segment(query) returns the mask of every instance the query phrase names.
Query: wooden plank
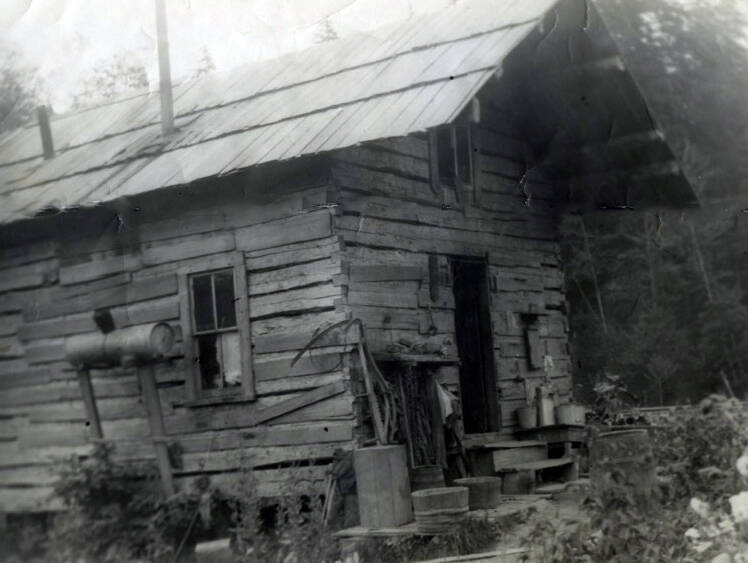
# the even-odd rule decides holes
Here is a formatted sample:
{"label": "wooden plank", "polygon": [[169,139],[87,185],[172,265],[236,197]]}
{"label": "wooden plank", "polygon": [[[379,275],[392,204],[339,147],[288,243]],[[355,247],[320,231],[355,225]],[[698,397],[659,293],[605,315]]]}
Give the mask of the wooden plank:
{"label": "wooden plank", "polygon": [[322,354],[312,353],[311,355],[307,354],[303,356],[295,363],[293,367],[290,365],[292,358],[286,358],[266,360],[257,359],[254,363],[255,374],[257,382],[270,381],[290,377],[320,374],[338,370],[342,367],[342,355],[339,353],[326,353]]}
{"label": "wooden plank", "polygon": [[563,457],[565,458],[552,459],[548,459],[537,461],[531,461],[519,463],[510,463],[506,465],[497,464],[493,465],[496,471],[509,471],[532,470],[540,470],[557,467],[561,467],[566,465],[570,465],[574,463],[574,459],[571,457]]}
{"label": "wooden plank", "polygon": [[65,336],[88,332],[92,332],[98,330],[91,313],[85,313],[83,314],[73,315],[51,320],[42,321],[27,323],[20,327],[18,334],[18,338],[24,342],[46,338]]}
{"label": "wooden plank", "polygon": [[124,254],[97,259],[95,258],[85,262],[69,265],[64,265],[60,267],[60,284],[64,286],[72,285],[95,280],[113,275],[136,270],[141,267],[141,255]]}
{"label": "wooden plank", "polygon": [[0,247],[0,268],[4,269],[35,262],[40,262],[45,260],[54,258],[56,254],[56,249],[57,243],[53,240],[44,240],[38,242],[22,244],[17,246],[6,246]]}
{"label": "wooden plank", "polygon": [[17,371],[0,375],[0,389],[7,389],[29,385],[38,385],[51,381],[51,375],[49,369],[45,368],[34,369],[21,371]]}
{"label": "wooden plank", "polygon": [[[64,401],[53,404],[46,404],[42,406],[29,408],[27,412],[30,422],[70,422],[74,421],[85,422],[88,418],[82,401]],[[139,397],[135,396],[107,398],[97,398],[96,403],[98,412],[101,420],[111,420],[137,418],[145,417],[144,407]]]}
{"label": "wooden plank", "polygon": [[[18,335],[21,340],[26,341],[54,337],[66,336],[83,333],[99,331],[91,313],[87,312],[55,319],[28,323],[20,327]],[[178,303],[173,299],[151,301],[130,306],[120,307],[111,310],[115,326],[119,328],[140,324],[171,320],[179,318]]]}
{"label": "wooden plank", "polygon": [[27,345],[25,349],[25,355],[28,363],[33,365],[65,360],[66,357],[65,346],[63,342],[50,342],[48,343]]}
{"label": "wooden plank", "polygon": [[413,309],[418,307],[418,297],[417,288],[412,288],[404,283],[400,287],[401,291],[396,292],[382,291],[364,291],[356,289],[358,286],[348,292],[347,297],[347,304],[353,306],[359,305],[372,307]]}
{"label": "wooden plank", "polygon": [[[246,487],[246,480],[252,481],[253,493],[257,498],[270,498],[289,495],[289,490],[297,494],[308,493],[323,493],[324,486],[329,469],[328,464],[319,466],[286,468],[248,471],[244,472],[240,471],[220,473],[209,476],[210,485],[230,495],[236,491],[238,487]],[[203,476],[178,477],[175,482],[180,490],[194,490],[197,479],[204,480]]]}
{"label": "wooden plank", "polygon": [[17,335],[18,327],[22,324],[23,320],[20,314],[11,313],[11,314],[0,315],[0,337]]}
{"label": "wooden plank", "polygon": [[304,423],[282,427],[259,427],[242,430],[234,430],[213,432],[197,435],[190,435],[178,438],[178,442],[185,453],[209,452],[243,447],[262,446],[288,446],[321,443],[348,442],[353,439],[353,425],[351,421],[337,422],[326,421],[315,423]]}
{"label": "wooden plank", "polygon": [[0,338],[0,359],[4,359],[24,358],[24,348],[15,336]]}
{"label": "wooden plank", "polygon": [[356,305],[351,308],[353,317],[360,319],[366,328],[392,328],[410,330],[416,330],[419,325],[419,312],[413,309],[397,309]]}
{"label": "wooden plank", "polygon": [[55,499],[53,495],[54,491],[53,487],[36,487],[30,488],[24,487],[22,488],[0,488],[0,505],[5,513],[29,513],[53,511],[62,509],[62,503],[59,499]]}
{"label": "wooden plank", "polygon": [[[254,337],[253,341],[255,354],[261,354],[275,352],[299,351],[307,346],[312,339],[315,330],[322,330],[325,326],[321,326],[311,330],[302,326],[300,332],[278,333],[273,333],[261,336]],[[329,333],[312,343],[311,349],[354,344],[358,343],[358,336],[354,330],[343,333],[340,329]]]}
{"label": "wooden plank", "polygon": [[51,284],[57,281],[58,275],[59,262],[56,258],[37,263],[0,270],[0,292],[11,291],[9,290],[31,288]]}
{"label": "wooden plank", "polygon": [[392,152],[396,152],[404,155],[423,160],[428,160],[429,156],[429,145],[427,140],[410,135],[406,136],[389,138],[372,141],[371,146],[384,149]]}
{"label": "wooden plank", "polygon": [[342,296],[341,288],[331,283],[322,284],[258,296],[249,298],[249,310],[252,318],[256,318],[271,315],[288,314],[292,312],[300,312],[310,309],[330,308],[334,306],[334,301]]}
{"label": "wooden plank", "polygon": [[245,254],[245,258],[248,271],[253,272],[298,264],[302,264],[338,255],[343,246],[342,238],[336,236],[321,239],[291,244],[273,248],[250,251]]}
{"label": "wooden plank", "polygon": [[258,396],[280,395],[295,392],[311,390],[337,381],[344,377],[342,372],[329,372],[321,374],[299,375],[291,377],[258,382],[257,387],[257,392]]}
{"label": "wooden plank", "polygon": [[282,402],[257,412],[254,417],[253,425],[260,424],[282,416],[303,407],[323,400],[342,393],[346,390],[345,384],[341,380],[305,393],[297,397],[283,401]]}
{"label": "wooden plank", "polygon": [[[333,169],[336,181],[345,189],[386,197],[395,197],[403,200],[417,202],[423,205],[429,205],[435,208],[441,208],[441,198],[436,196],[427,179],[420,179],[406,178],[390,172],[367,169],[348,163],[335,160]],[[344,207],[351,198],[347,197],[343,203]]]}
{"label": "wooden plank", "polygon": [[169,433],[187,433],[210,429],[216,429],[250,427],[282,417],[312,404],[320,402],[345,392],[345,382],[338,381],[310,391],[305,392],[262,409],[251,408],[233,409],[198,409],[190,410],[171,418],[167,418],[166,423]]}
{"label": "wooden plank", "polygon": [[401,281],[420,280],[425,279],[426,275],[425,269],[418,266],[384,265],[371,265],[351,264],[349,274],[351,282]]}
{"label": "wooden plank", "polygon": [[77,422],[66,423],[60,422],[53,423],[41,423],[31,424],[24,428],[19,433],[19,442],[23,448],[40,448],[50,446],[81,446],[86,444],[88,440],[88,432],[86,427],[83,423]]}
{"label": "wooden plank", "polygon": [[89,295],[79,296],[65,301],[49,303],[29,303],[24,312],[24,321],[31,322],[86,311],[92,311],[98,308],[118,306],[147,300],[174,294],[177,290],[177,277],[171,274],[163,276],[134,281],[129,285],[99,291]]}
{"label": "wooden plank", "polygon": [[[40,385],[32,385],[4,390],[0,397],[0,407],[10,407],[48,403],[53,403],[65,400],[76,400],[81,398],[77,383],[73,381],[63,381],[61,382],[52,382]],[[132,376],[103,379],[98,377],[93,380],[94,391],[97,398],[130,396],[138,394],[137,384]]]}
{"label": "wooden plank", "polygon": [[24,449],[18,441],[0,444],[0,467],[6,468],[17,467],[22,467],[31,465],[54,464],[67,461],[73,456],[84,455],[90,454],[91,448],[91,444],[73,447],[59,446],[54,445],[46,448]]}
{"label": "wooden plank", "polygon": [[0,487],[20,487],[49,486],[53,485],[59,478],[58,474],[51,466],[33,466],[29,467],[0,469]]}
{"label": "wooden plank", "polygon": [[52,302],[61,299],[69,299],[77,296],[89,294],[105,289],[114,287],[123,286],[129,283],[132,277],[131,272],[120,272],[122,273],[113,274],[93,281],[83,282],[68,286],[59,286],[54,289]]}
{"label": "wooden plank", "polygon": [[21,386],[37,385],[46,383],[51,381],[51,374],[49,369],[44,368],[16,371],[0,375],[0,389],[8,389]]}
{"label": "wooden plank", "polygon": [[164,241],[146,243],[141,246],[142,259],[144,266],[157,265],[207,255],[233,251],[235,247],[233,232],[223,233],[203,234]]}
{"label": "wooden plank", "polygon": [[381,150],[369,145],[363,145],[339,151],[335,157],[343,161],[377,170],[401,174],[407,177],[412,177],[426,180],[430,178],[429,160],[422,160],[388,151]]}
{"label": "wooden plank", "polygon": [[249,299],[250,287],[243,253],[235,252],[233,261],[234,269],[234,291],[236,296],[236,320],[241,344],[240,349],[240,356],[242,375],[243,394],[252,401],[256,395],[256,381],[253,366],[253,352],[251,344],[251,320],[249,310]]}
{"label": "wooden plank", "polygon": [[342,272],[340,260],[327,257],[323,259],[271,270],[251,273],[251,283],[249,290],[252,296],[288,290],[321,283],[330,282]]}
{"label": "wooden plank", "polygon": [[244,251],[248,251],[281,246],[302,241],[327,238],[333,234],[332,225],[332,217],[329,210],[323,209],[261,224],[242,228],[235,231],[236,243],[237,248]]}
{"label": "wooden plank", "polygon": [[182,465],[176,473],[187,473],[221,471],[233,470],[242,468],[246,469],[286,463],[301,465],[307,465],[311,462],[315,462],[332,459],[334,452],[347,444],[300,444],[293,446],[249,447],[233,450],[226,450],[211,452],[207,455],[203,452],[193,453],[186,453],[182,455]]}

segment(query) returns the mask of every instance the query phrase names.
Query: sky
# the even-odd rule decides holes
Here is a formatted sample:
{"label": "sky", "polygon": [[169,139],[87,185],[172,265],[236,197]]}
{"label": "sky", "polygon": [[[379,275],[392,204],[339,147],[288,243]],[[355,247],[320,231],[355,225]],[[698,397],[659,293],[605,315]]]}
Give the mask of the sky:
{"label": "sky", "polygon": [[[245,62],[272,58],[288,51],[300,49],[315,43],[321,22],[327,18],[338,36],[371,29],[407,17],[412,13],[434,11],[450,5],[454,0],[166,0],[172,74],[174,80],[194,74],[207,49],[217,70],[227,70]],[[42,93],[42,100],[59,113],[70,109],[75,94],[95,66],[119,54],[146,68],[151,89],[157,89],[158,79],[154,0],[3,0],[3,8],[0,12],[0,52],[16,51],[20,65],[36,69],[36,79]]]}

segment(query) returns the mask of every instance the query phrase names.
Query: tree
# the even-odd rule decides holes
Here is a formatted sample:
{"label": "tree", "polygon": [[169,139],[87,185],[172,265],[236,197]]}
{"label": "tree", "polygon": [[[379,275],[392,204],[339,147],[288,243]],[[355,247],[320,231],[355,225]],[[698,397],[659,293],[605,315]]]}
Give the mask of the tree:
{"label": "tree", "polygon": [[31,69],[25,68],[20,64],[18,53],[10,52],[4,55],[0,64],[0,132],[8,131],[25,123],[38,103],[38,92],[33,83],[34,73]]}
{"label": "tree", "polygon": [[147,89],[149,84],[145,67],[139,62],[135,61],[130,53],[120,53],[108,59],[100,61],[94,68],[91,75],[81,83],[80,91],[74,97],[74,106],[79,107],[107,101],[131,93]]}
{"label": "tree", "polygon": [[315,34],[315,42],[320,43],[337,40],[339,36],[332,26],[329,18],[326,18],[319,23],[318,28]]}
{"label": "tree", "polygon": [[211,72],[215,71],[215,64],[211,55],[207,48],[208,47],[203,46],[201,50],[201,58],[198,67],[194,73],[193,78],[199,78]]}

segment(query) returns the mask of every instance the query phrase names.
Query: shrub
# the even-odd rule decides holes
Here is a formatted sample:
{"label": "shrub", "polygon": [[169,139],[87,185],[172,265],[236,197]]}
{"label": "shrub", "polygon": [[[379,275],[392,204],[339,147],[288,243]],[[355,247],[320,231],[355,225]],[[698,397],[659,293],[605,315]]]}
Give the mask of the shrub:
{"label": "shrub", "polygon": [[51,532],[48,560],[69,561],[115,562],[142,559],[155,562],[171,560],[180,542],[189,530],[193,538],[207,527],[199,516],[200,512],[208,514],[219,499],[209,490],[181,492],[167,499],[161,494],[157,471],[150,465],[116,462],[112,458],[113,447],[101,444],[95,447],[91,456],[82,460],[73,457],[64,469],[55,488],[57,494],[63,501],[67,510],[57,518]]}
{"label": "shrub", "polygon": [[506,525],[503,519],[496,520],[484,518],[467,518],[447,534],[434,536],[396,536],[384,538],[368,538],[363,542],[359,552],[361,559],[364,563],[377,563],[381,562],[404,563],[411,561],[425,560],[439,557],[471,554],[484,550],[499,540]]}
{"label": "shrub", "polygon": [[[741,496],[747,482],[740,472],[738,460],[748,444],[748,413],[745,405],[736,400],[713,396],[701,402],[697,408],[676,411],[657,421],[659,426],[652,431],[654,452],[660,479],[658,488],[644,504],[626,481],[626,476],[614,470],[607,475],[602,486],[594,488],[584,503],[587,520],[566,524],[539,514],[532,519],[532,531],[524,543],[534,548],[534,557],[547,562],[588,561],[636,562],[641,561],[679,562],[702,561],[724,556],[719,562],[740,561],[736,555],[747,548],[745,523],[736,522],[734,507],[738,504],[738,517],[742,516],[741,503],[745,499],[745,517],[748,521],[748,499]],[[748,458],[741,462],[748,471]]]}

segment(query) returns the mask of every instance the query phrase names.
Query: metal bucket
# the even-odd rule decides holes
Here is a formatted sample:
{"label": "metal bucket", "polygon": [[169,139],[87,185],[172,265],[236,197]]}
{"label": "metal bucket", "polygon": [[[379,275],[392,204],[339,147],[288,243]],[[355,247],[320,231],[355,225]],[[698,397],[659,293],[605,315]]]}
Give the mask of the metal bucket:
{"label": "metal bucket", "polygon": [[517,415],[519,427],[524,430],[527,429],[537,428],[537,412],[535,407],[522,407],[516,410]]}
{"label": "metal bucket", "polygon": [[550,426],[555,424],[555,411],[554,413],[555,406],[552,398],[541,398],[537,403],[537,427]]}
{"label": "metal bucket", "polygon": [[585,423],[586,413],[585,408],[579,405],[569,404],[563,404],[565,405],[560,405],[555,408],[556,424],[567,425],[584,425]]}

